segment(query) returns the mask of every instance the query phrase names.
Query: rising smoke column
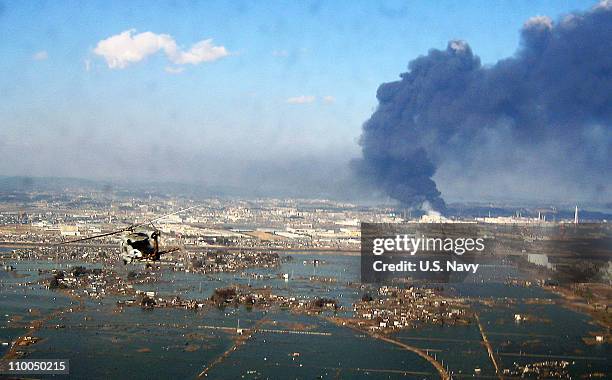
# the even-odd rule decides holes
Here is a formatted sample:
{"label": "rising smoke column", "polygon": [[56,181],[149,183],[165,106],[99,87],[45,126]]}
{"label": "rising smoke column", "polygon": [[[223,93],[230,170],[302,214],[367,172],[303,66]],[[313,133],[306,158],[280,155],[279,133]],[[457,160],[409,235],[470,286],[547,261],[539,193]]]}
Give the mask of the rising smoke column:
{"label": "rising smoke column", "polygon": [[[611,159],[612,132],[612,2],[606,0],[585,13],[572,13],[555,22],[547,17],[538,16],[527,21],[521,31],[521,45],[514,56],[498,61],[494,66],[484,66],[465,41],[451,41],[445,50],[433,50],[409,63],[409,71],[400,75],[401,80],[382,84],[377,91],[378,108],[363,126],[361,138],[362,158],[353,163],[357,174],[379,187],[388,195],[408,207],[419,208],[426,202],[435,209],[443,210],[444,202],[432,178],[440,164],[456,162],[469,171],[470,167],[490,167],[500,171],[513,165],[512,158],[520,155],[521,165],[528,169],[534,167],[555,168],[563,165],[564,159],[578,177],[601,192],[610,186],[609,172]],[[545,167],[538,161],[550,161]],[[494,164],[481,162],[499,160]]]}

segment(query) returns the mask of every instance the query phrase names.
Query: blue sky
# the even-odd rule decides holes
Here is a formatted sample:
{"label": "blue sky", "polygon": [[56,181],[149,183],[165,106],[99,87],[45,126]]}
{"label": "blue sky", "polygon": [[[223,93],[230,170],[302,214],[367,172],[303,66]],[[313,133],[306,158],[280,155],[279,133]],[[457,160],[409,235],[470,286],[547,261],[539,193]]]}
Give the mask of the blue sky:
{"label": "blue sky", "polygon": [[[244,172],[258,172],[260,165],[283,162],[275,171],[292,171],[291,161],[327,162],[332,173],[360,153],[357,143],[361,126],[376,107],[376,90],[381,83],[396,80],[411,60],[433,48],[444,49],[449,39],[465,39],[486,64],[514,54],[519,42],[519,28],[531,16],[546,15],[555,18],[568,12],[592,7],[593,1],[442,1],[216,2],[96,2],[58,1],[40,2],[7,1],[0,8],[0,151],[24,156],[20,161],[0,163],[0,175],[49,175],[104,178],[147,177],[157,172],[172,180],[204,178],[210,183],[226,180],[240,187]],[[176,64],[161,50],[123,68],[110,68],[104,58],[94,52],[99,42],[131,29],[136,34],[144,32],[169,35],[183,53],[200,41],[212,38],[215,46],[224,47],[229,54],[214,61],[195,64]]]}

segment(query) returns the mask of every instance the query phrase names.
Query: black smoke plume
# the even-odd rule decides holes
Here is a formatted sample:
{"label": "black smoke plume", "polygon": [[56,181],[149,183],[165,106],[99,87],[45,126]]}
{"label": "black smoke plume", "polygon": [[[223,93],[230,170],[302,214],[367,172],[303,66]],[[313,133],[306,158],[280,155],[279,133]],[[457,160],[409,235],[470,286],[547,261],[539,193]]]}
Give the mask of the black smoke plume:
{"label": "black smoke plume", "polygon": [[406,73],[401,74],[399,81],[382,84],[377,90],[378,108],[364,125],[360,141],[363,157],[353,163],[356,172],[407,207],[420,208],[426,202],[438,210],[444,210],[444,202],[432,178],[441,164],[459,168],[457,177],[484,170],[499,176],[516,168],[517,172],[542,176],[542,181],[558,169],[597,192],[607,191],[610,187],[612,104],[612,2],[603,2],[586,12],[570,14],[555,22],[547,17],[534,17],[526,22],[521,31],[521,44],[515,55],[490,66],[483,66],[468,44],[462,41],[450,41],[445,51],[434,49],[410,62]]}

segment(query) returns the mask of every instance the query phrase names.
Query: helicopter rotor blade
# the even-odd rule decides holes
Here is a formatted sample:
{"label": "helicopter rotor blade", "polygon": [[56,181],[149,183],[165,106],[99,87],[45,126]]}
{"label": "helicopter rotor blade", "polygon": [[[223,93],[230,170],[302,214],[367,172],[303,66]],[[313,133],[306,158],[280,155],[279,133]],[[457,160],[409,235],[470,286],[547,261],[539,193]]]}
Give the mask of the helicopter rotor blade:
{"label": "helicopter rotor blade", "polygon": [[130,229],[131,227],[130,225],[130,227],[115,231],[103,234],[92,236],[74,240],[66,241],[56,244],[57,245],[64,245],[78,242],[90,240],[99,238],[109,236],[115,235],[126,231]]}
{"label": "helicopter rotor blade", "polygon": [[196,208],[201,206],[202,205],[197,205],[195,206],[194,206],[186,208],[167,214],[164,215],[154,219],[138,224],[136,225],[142,225],[152,223],[158,221],[167,217],[173,215],[186,211]]}
{"label": "helicopter rotor blade", "polygon": [[62,242],[56,245],[62,245],[85,241],[118,234],[127,231],[129,231],[137,227],[149,224],[162,219],[169,216],[173,215],[196,208],[202,205],[197,205],[191,207],[179,210],[159,217],[154,219],[139,223],[136,223],[124,228],[118,230],[103,234],[88,237],[79,239]]}

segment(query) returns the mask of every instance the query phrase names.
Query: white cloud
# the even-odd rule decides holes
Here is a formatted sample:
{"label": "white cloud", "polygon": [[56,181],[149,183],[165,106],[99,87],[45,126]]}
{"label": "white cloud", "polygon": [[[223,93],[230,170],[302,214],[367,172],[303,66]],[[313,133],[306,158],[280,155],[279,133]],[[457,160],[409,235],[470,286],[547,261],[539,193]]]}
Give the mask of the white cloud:
{"label": "white cloud", "polygon": [[316,96],[306,95],[302,95],[300,96],[290,97],[286,99],[286,103],[293,104],[305,104],[312,103],[316,100]]}
{"label": "white cloud", "polygon": [[185,68],[181,67],[176,67],[168,66],[164,69],[167,73],[174,74],[179,74],[183,72]]}
{"label": "white cloud", "polygon": [[37,52],[33,55],[33,59],[39,61],[48,59],[48,55],[47,51],[42,50],[42,51]]}
{"label": "white cloud", "polygon": [[229,55],[229,53],[225,47],[221,46],[215,46],[211,39],[203,40],[196,43],[187,51],[181,51],[173,37],[167,34],[158,34],[151,32],[146,32],[135,34],[135,30],[131,29],[103,40],[99,41],[94,51],[95,54],[102,56],[110,69],[122,69],[133,63],[140,62],[149,56],[157,53],[162,50],[169,60],[175,64],[196,64],[213,61]]}
{"label": "white cloud", "polygon": [[336,99],[334,96],[328,95],[326,96],[324,96],[323,99],[324,103],[331,104],[335,103]]}
{"label": "white cloud", "polygon": [[112,36],[106,39],[99,41],[94,51],[95,54],[103,56],[106,61],[109,68],[116,69],[125,68],[131,63],[139,62],[148,56],[157,53],[160,49],[169,50],[176,50],[175,43],[171,36],[162,34],[160,35],[150,32],[146,32],[134,35],[134,30],[128,30],[116,35]]}
{"label": "white cloud", "polygon": [[178,50],[178,49],[172,53],[167,53],[170,60],[176,64],[191,64],[195,65],[204,62],[209,62],[214,61],[229,55],[229,53],[225,47],[221,46],[215,46],[212,39],[207,39],[194,44],[191,49],[185,52]]}

